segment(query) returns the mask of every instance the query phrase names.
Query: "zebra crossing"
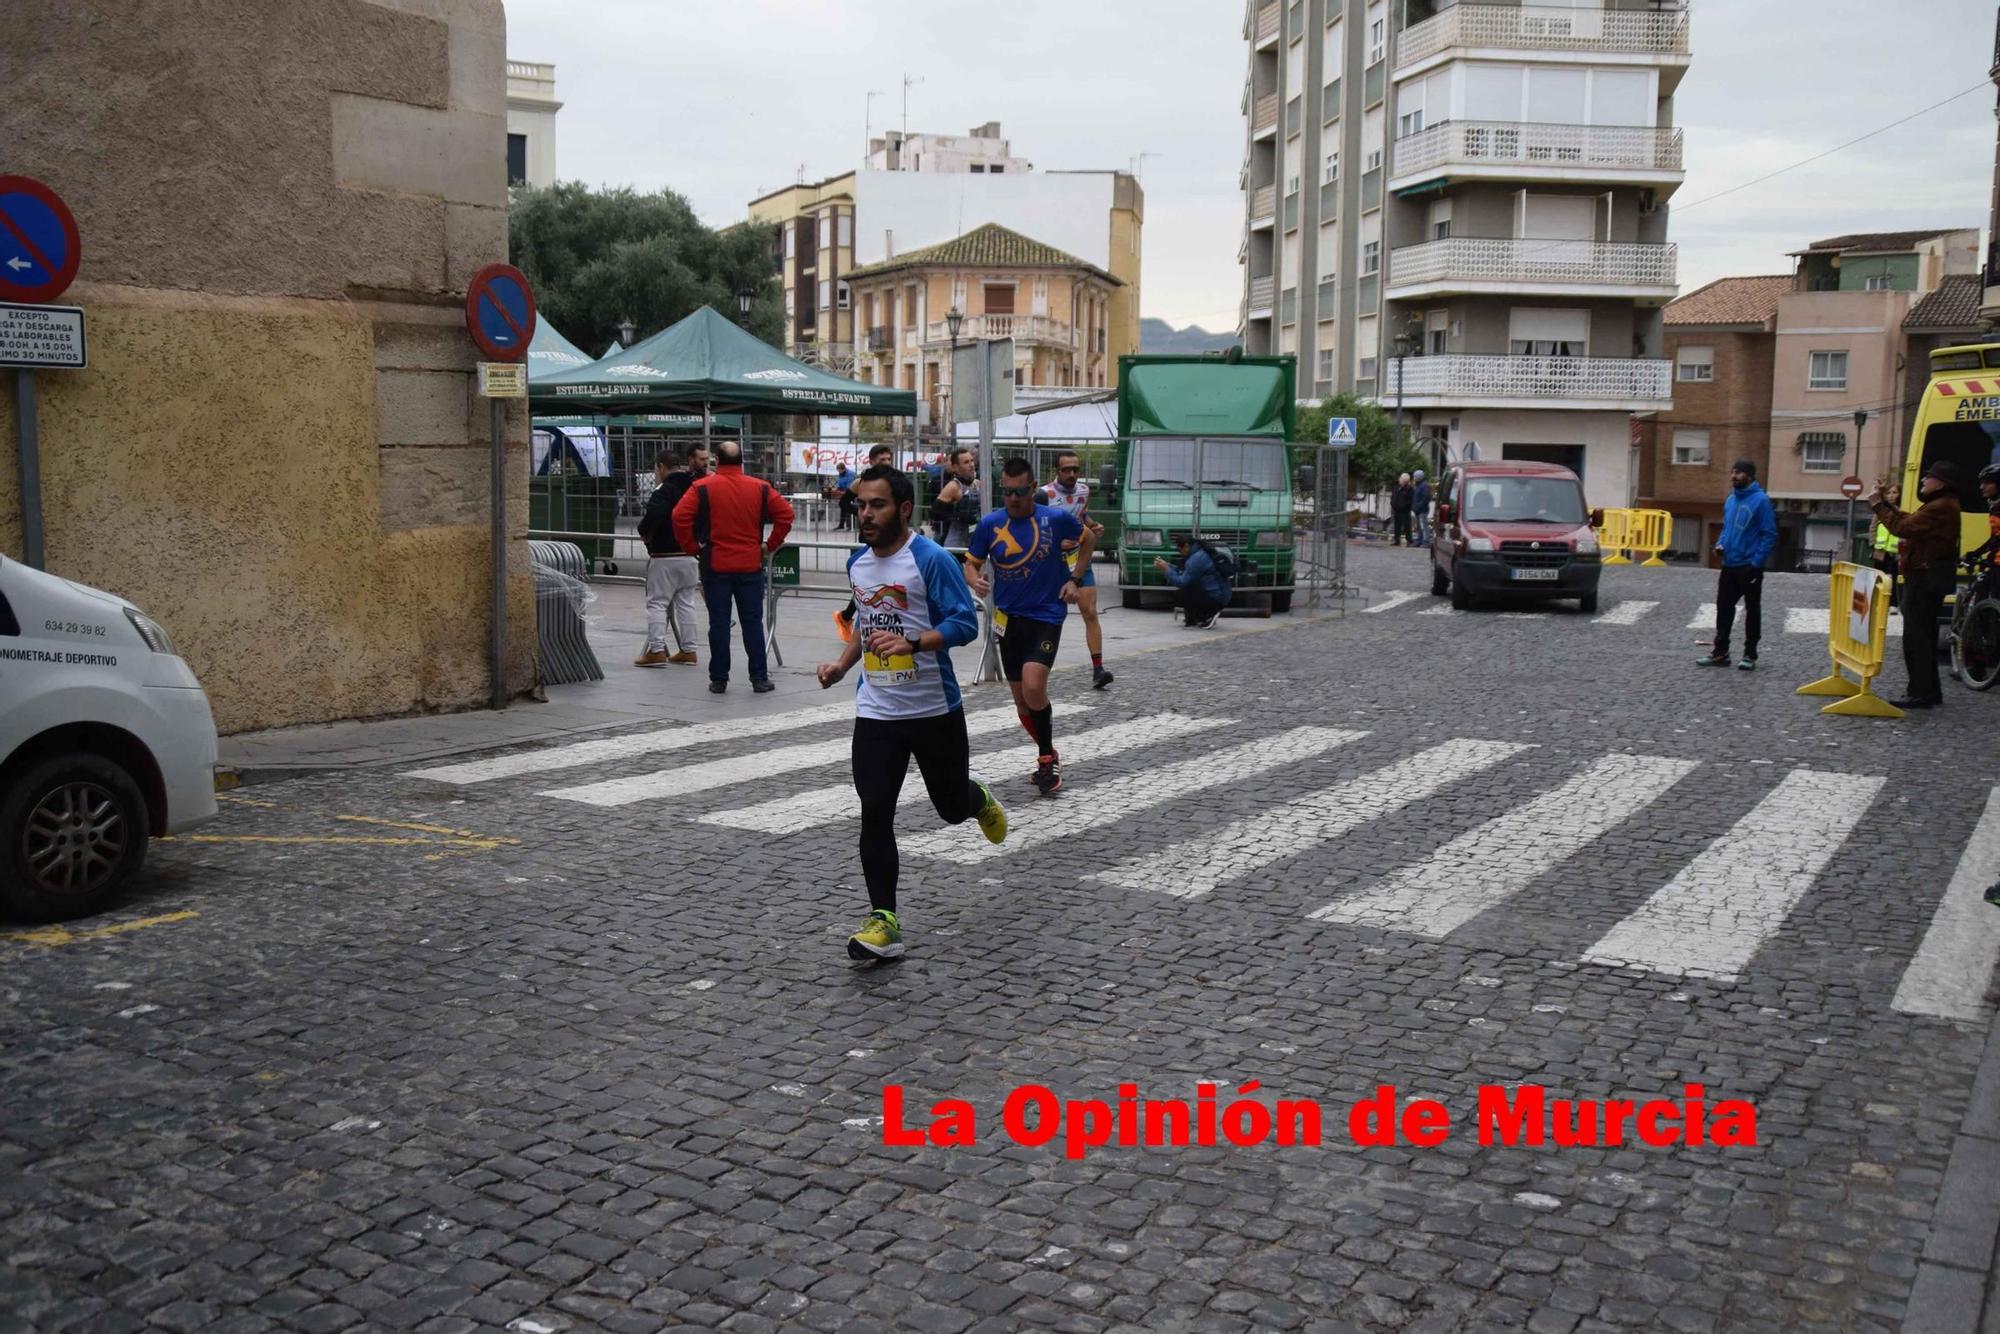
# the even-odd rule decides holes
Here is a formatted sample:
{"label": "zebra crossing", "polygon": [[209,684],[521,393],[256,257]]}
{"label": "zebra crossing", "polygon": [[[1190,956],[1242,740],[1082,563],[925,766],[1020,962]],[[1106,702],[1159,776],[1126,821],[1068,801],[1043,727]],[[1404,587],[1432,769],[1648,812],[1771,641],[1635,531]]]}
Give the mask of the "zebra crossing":
{"label": "zebra crossing", "polygon": [[[1365,728],[1247,723],[1241,718],[1170,713],[1083,721],[1095,706],[1061,702],[1058,718],[1070,788],[1053,802],[1002,785],[1013,827],[1003,847],[913,817],[900,835],[906,865],[1015,864],[1057,846],[1085,889],[1227,907],[1248,901],[1320,923],[1445,941],[1489,912],[1534,902],[1568,862],[1586,866],[1605,841],[1702,784],[1703,761],[1661,754],[1571,754],[1523,741],[1457,736],[1407,749]],[[484,785],[600,808],[699,795],[703,808],[682,811],[687,826],[763,836],[840,833],[858,814],[848,774],[851,701],[751,719],[671,727],[410,771],[406,776],[455,786]],[[1775,781],[1671,875],[1664,868],[1639,902],[1573,957],[1575,964],[1738,982],[1828,883],[1852,884],[1840,863],[1862,822],[1888,802],[1886,777],[1800,767],[1772,770]],[[2000,952],[2000,914],[1980,897],[2000,875],[2000,785],[1976,815],[1948,886],[1896,901],[1925,920],[1890,1004],[1897,1012],[1973,1022],[1991,1015],[1986,998]],[[1378,842],[1349,840],[1369,825],[1399,817],[1426,826],[1446,804],[1428,800],[1506,768],[1498,787],[1520,795],[1509,810],[1445,834],[1442,844],[1397,866]],[[977,772],[1028,754],[1011,704],[968,711]],[[1223,790],[1234,796],[1233,817],[1202,817],[1199,796]],[[928,802],[914,774],[901,799],[912,808]],[[1343,855],[1337,881],[1313,869]],[[1262,808],[1241,815],[1244,792],[1258,793]]]}
{"label": "zebra crossing", "polygon": [[[1627,599],[1612,603],[1600,612],[1586,616],[1572,612],[1559,605],[1553,608],[1526,605],[1508,608],[1462,611],[1425,591],[1397,590],[1376,596],[1361,612],[1368,614],[1396,613],[1432,618],[1474,616],[1486,619],[1546,618],[1557,621],[1579,620],[1594,626],[1633,627],[1649,621],[1665,605],[1659,600]],[[1785,634],[1825,638],[1829,632],[1830,612],[1826,606],[1809,607],[1767,608],[1766,631],[1776,630]],[[1714,630],[1717,611],[1715,602],[1698,603],[1685,628],[1689,630]],[[1903,635],[1900,616],[1890,616],[1885,633],[1893,638]],[[1740,609],[1737,624],[1740,630],[1743,621]]]}

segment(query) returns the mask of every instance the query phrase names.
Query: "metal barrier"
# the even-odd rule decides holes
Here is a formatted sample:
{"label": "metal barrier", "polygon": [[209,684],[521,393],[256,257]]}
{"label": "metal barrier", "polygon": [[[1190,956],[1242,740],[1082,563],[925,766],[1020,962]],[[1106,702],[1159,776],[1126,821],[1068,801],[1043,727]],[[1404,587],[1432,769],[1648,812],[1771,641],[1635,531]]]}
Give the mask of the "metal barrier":
{"label": "metal barrier", "polygon": [[[1890,581],[1877,571],[1848,562],[1835,563],[1829,585],[1829,651],[1833,667],[1831,675],[1798,688],[1799,695],[1838,697],[1822,709],[1823,714],[1897,719],[1905,714],[1872,692],[1872,681],[1880,672],[1884,662]],[[1859,678],[1858,683],[1842,675],[1843,669]]]}
{"label": "metal barrier", "polygon": [[1598,540],[1604,566],[1631,564],[1630,557],[1625,554],[1632,544],[1633,511],[1626,509],[1607,509],[1602,512],[1603,521],[1598,531]]}
{"label": "metal barrier", "polygon": [[1667,563],[1661,556],[1672,544],[1673,530],[1673,517],[1670,512],[1661,510],[1634,510],[1629,550],[1634,557],[1643,551],[1648,557],[1641,563],[1647,567],[1664,567]]}
{"label": "metal barrier", "polygon": [[537,646],[544,684],[566,684],[603,680],[604,674],[588,640],[579,597],[591,596],[586,585],[587,565],[582,548],[568,541],[529,541],[531,570],[535,587]]}

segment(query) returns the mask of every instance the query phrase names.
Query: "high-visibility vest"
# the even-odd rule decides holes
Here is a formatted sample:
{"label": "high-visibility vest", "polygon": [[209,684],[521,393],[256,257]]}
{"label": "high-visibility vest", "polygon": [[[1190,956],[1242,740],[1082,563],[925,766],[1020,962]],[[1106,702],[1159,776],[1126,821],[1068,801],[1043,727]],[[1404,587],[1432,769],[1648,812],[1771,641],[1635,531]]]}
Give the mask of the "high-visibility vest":
{"label": "high-visibility vest", "polygon": [[1885,525],[1878,522],[1875,527],[1874,542],[1874,548],[1878,551],[1893,555],[1897,553],[1900,547],[1900,539],[1896,538]]}

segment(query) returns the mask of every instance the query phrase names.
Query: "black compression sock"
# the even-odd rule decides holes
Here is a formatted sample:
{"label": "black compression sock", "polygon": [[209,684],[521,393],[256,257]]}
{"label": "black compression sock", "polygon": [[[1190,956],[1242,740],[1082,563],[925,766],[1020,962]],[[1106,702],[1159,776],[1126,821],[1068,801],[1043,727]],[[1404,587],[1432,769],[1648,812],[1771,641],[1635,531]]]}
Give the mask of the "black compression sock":
{"label": "black compression sock", "polygon": [[1049,705],[1037,710],[1028,710],[1028,715],[1040,755],[1049,756],[1055,753],[1052,740],[1052,728],[1053,706]]}

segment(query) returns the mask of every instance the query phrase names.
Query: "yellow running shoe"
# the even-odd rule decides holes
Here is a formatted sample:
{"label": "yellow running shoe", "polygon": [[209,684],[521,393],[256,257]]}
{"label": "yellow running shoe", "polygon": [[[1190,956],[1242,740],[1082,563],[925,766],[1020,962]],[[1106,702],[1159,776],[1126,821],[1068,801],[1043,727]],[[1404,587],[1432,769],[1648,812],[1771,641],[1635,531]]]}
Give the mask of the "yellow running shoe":
{"label": "yellow running shoe", "polygon": [[977,814],[977,819],[982,832],[990,843],[997,844],[1004,842],[1009,828],[1007,813],[986,784],[975,781],[985,796],[985,802]]}
{"label": "yellow running shoe", "polygon": [[865,962],[899,957],[905,952],[897,917],[892,911],[874,910],[848,941],[847,952],[852,959]]}

